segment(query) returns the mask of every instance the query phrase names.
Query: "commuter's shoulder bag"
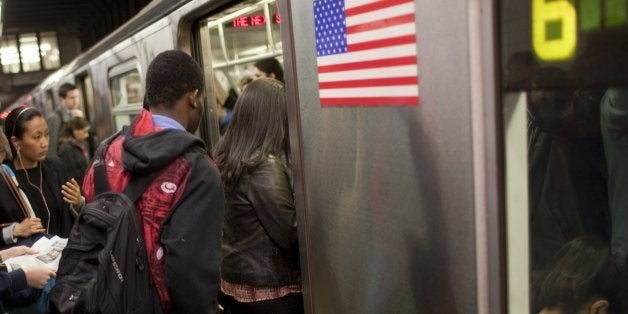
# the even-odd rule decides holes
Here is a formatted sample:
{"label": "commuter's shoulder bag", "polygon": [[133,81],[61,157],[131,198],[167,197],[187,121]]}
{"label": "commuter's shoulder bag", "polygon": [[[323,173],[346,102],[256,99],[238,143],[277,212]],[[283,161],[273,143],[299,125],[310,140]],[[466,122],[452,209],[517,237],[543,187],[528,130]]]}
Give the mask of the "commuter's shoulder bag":
{"label": "commuter's shoulder bag", "polygon": [[57,275],[56,283],[50,294],[53,312],[66,313],[161,313],[160,303],[152,285],[141,226],[134,203],[150,184],[157,174],[132,178],[123,193],[110,192],[106,171],[104,155],[107,145],[101,145],[94,161],[95,190],[96,196],[94,201],[85,205],[71,231],[67,245],[63,251]]}

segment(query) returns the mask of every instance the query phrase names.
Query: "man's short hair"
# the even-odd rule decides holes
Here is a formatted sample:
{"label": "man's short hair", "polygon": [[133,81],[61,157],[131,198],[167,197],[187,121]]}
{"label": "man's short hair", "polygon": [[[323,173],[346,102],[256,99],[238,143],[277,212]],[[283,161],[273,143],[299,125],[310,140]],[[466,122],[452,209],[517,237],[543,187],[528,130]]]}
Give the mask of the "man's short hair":
{"label": "man's short hair", "polygon": [[58,94],[59,97],[64,98],[68,95],[67,94],[69,91],[77,89],[78,88],[74,85],[69,83],[65,83],[59,87]]}
{"label": "man's short hair", "polygon": [[148,68],[146,76],[146,88],[145,103],[149,108],[157,106],[164,106],[170,109],[185,93],[199,89],[201,93],[204,88],[204,78],[202,70],[198,63],[189,55],[181,51],[175,50],[169,50],[159,54],[153,59]]}
{"label": "man's short hair", "polygon": [[273,73],[275,74],[275,79],[281,81],[283,84],[284,80],[283,74],[283,69],[281,65],[277,59],[271,57],[269,58],[261,59],[254,63],[254,66],[258,69],[263,72],[268,76]]}

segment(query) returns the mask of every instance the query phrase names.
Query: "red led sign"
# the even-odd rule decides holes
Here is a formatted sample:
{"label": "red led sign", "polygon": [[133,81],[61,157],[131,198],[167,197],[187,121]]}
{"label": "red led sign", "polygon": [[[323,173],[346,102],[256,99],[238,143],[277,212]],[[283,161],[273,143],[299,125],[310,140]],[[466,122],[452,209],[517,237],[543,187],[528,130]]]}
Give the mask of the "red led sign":
{"label": "red led sign", "polygon": [[[256,27],[265,26],[267,22],[264,15],[253,15],[251,16],[243,16],[233,19],[232,22],[233,27],[239,28],[248,27]],[[279,12],[273,15],[272,20],[274,24],[280,24],[280,17]]]}

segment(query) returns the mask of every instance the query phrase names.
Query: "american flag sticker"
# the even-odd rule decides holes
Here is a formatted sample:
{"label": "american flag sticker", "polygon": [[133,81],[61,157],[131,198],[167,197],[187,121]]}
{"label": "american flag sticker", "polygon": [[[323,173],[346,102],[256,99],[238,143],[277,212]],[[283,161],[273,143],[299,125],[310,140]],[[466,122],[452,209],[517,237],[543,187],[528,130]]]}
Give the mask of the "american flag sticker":
{"label": "american flag sticker", "polygon": [[314,9],[320,101],[322,106],[410,106],[419,104],[417,48],[414,0],[314,0]]}

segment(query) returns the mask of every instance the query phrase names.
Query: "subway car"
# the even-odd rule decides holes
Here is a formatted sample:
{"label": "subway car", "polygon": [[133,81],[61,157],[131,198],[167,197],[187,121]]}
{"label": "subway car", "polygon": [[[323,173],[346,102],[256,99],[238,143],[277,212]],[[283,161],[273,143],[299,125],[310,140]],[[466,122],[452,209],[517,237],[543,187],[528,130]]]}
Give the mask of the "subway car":
{"label": "subway car", "polygon": [[180,49],[194,56],[206,71],[205,115],[198,135],[212,148],[219,140],[219,111],[231,95],[238,96],[240,79],[253,75],[253,62],[272,56],[282,63],[285,73],[304,297],[305,313],[550,313],[571,313],[604,309],[611,313],[626,312],[625,259],[628,242],[628,135],[628,1],[624,0],[321,0],[307,1],[285,0],[164,0],[151,2],[142,12],[21,98],[16,105],[28,104],[51,114],[58,103],[55,96],[60,85],[69,81],[80,87],[82,109],[102,140],[131,121],[142,106],[145,71],[152,58],[163,50]]}

